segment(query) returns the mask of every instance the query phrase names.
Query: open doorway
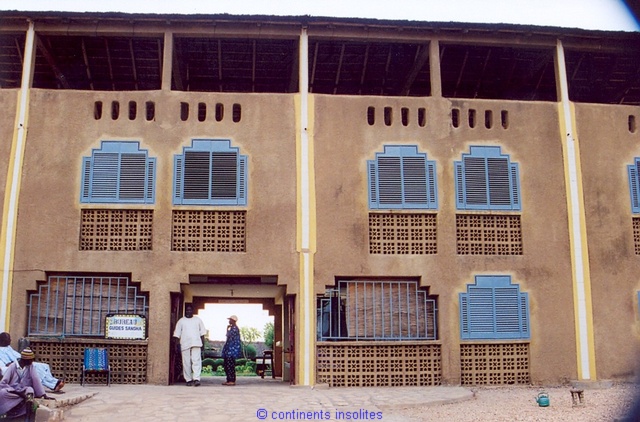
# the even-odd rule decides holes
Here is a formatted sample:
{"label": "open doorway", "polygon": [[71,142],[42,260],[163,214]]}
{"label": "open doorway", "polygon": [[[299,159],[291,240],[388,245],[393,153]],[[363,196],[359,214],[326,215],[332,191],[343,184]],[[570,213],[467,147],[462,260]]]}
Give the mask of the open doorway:
{"label": "open doorway", "polygon": [[208,347],[205,348],[205,357],[219,357],[226,338],[227,318],[232,315],[239,317],[237,323],[240,328],[246,358],[254,359],[258,356],[264,355],[264,351],[273,351],[274,345],[274,321],[275,315],[270,315],[269,309],[264,309],[263,304],[253,303],[206,303],[204,309],[199,310],[197,315],[202,319],[207,330]]}
{"label": "open doorway", "polygon": [[[226,337],[227,317],[236,314],[244,343],[249,345],[250,358],[255,362],[263,356],[270,356],[265,351],[273,353],[268,374],[269,378],[276,377],[284,381],[292,380],[291,350],[294,343],[291,316],[284,304],[293,300],[286,295],[286,287],[277,285],[277,277],[271,276],[255,277],[238,277],[203,275],[191,275],[188,283],[182,284],[181,293],[172,295],[172,315],[171,334],[177,321],[183,314],[184,305],[188,303],[192,304],[195,312],[203,321],[208,332],[206,336],[209,344],[205,346],[205,357],[219,359]],[[180,365],[178,357],[172,355],[169,384],[180,382],[181,370],[176,370],[176,364]],[[269,344],[265,344],[265,327],[269,323],[273,328],[273,339],[269,338]],[[252,351],[255,350],[255,358]]]}

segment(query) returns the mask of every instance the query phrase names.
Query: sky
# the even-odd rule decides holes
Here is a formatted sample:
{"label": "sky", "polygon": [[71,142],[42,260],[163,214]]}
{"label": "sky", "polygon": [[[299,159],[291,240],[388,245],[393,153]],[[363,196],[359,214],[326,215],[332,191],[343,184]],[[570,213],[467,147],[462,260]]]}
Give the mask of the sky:
{"label": "sky", "polygon": [[0,10],[98,12],[193,14],[212,14],[223,13],[245,15],[257,15],[298,16],[303,15],[365,18],[372,19],[413,20],[442,22],[505,23],[605,30],[638,31],[640,27],[628,10],[623,0],[395,0],[269,0],[114,0],[0,0]]}
{"label": "sky", "polygon": [[203,321],[209,333],[209,340],[225,340],[226,336],[227,318],[232,315],[238,316],[237,326],[242,327],[255,327],[262,335],[266,322],[273,322],[273,317],[268,316],[268,311],[262,309],[262,304],[206,304],[204,310],[200,310],[197,314]]}

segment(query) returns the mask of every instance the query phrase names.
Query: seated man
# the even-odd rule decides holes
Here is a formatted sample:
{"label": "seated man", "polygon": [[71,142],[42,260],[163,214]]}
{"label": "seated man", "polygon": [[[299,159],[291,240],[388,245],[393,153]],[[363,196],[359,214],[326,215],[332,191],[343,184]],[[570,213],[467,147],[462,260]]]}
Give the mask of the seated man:
{"label": "seated man", "polygon": [[49,399],[46,395],[35,368],[32,364],[35,354],[29,349],[24,349],[19,359],[7,367],[0,383],[0,414],[6,414],[10,417],[17,417],[25,415],[32,410],[29,406],[33,406],[32,398],[35,397]]}
{"label": "seated man", "polygon": [[[64,380],[55,378],[52,374],[48,364],[40,362],[34,362],[33,364],[39,376],[40,382],[46,387],[55,392],[60,392],[64,386]],[[11,338],[8,332],[2,332],[0,335],[0,364],[7,366],[11,363],[17,361],[21,355],[10,346]],[[4,374],[4,369],[0,366],[0,370]]]}

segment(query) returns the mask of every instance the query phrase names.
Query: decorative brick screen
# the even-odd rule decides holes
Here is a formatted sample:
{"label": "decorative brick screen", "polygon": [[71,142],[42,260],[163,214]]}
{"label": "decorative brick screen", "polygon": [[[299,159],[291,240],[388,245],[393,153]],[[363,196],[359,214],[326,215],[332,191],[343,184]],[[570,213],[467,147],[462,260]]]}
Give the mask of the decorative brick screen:
{"label": "decorative brick screen", "polygon": [[320,342],[317,345],[317,382],[328,384],[333,387],[401,386],[435,386],[441,384],[441,346],[437,344],[416,344],[385,342],[345,342],[340,344]]}
{"label": "decorative brick screen", "polygon": [[487,385],[530,384],[529,353],[529,343],[514,343],[498,344],[493,343],[489,344],[461,344],[461,382],[462,386]]}
{"label": "decorative brick screen", "polygon": [[152,232],[153,210],[134,210],[86,209],[81,211],[80,251],[145,251],[152,250]]}
{"label": "decorative brick screen", "polygon": [[[67,383],[80,383],[84,356],[84,349],[88,347],[107,347],[111,369],[111,383],[118,384],[145,384],[147,380],[147,354],[148,346],[146,341],[135,342],[116,340],[92,339],[79,339],[67,338],[63,340],[57,339],[29,338],[31,347],[36,355],[36,360],[44,362],[49,364],[53,375],[58,378],[64,377]],[[89,383],[106,383],[106,374],[88,374],[85,380]]]}
{"label": "decorative brick screen", "polygon": [[172,251],[193,252],[246,252],[246,247],[245,225],[246,217],[246,211],[174,211],[172,225]]}
{"label": "decorative brick screen", "polygon": [[436,214],[412,214],[396,213],[392,214],[378,213],[369,213],[369,245],[371,254],[406,254],[417,255],[437,253],[436,221]]}
{"label": "decorative brick screen", "polygon": [[632,219],[633,231],[634,245],[635,253],[636,255],[640,255],[640,217],[635,217],[633,218]]}
{"label": "decorative brick screen", "polygon": [[457,243],[457,254],[462,255],[523,255],[521,224],[520,215],[485,215],[477,214],[465,215],[457,214],[456,219]]}

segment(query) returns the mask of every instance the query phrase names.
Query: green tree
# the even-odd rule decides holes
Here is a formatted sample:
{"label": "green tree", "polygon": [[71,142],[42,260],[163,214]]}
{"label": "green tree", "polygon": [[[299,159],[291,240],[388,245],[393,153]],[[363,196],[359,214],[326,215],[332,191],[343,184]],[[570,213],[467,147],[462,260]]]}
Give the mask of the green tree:
{"label": "green tree", "polygon": [[[255,342],[262,338],[262,336],[257,328],[251,327],[241,327],[240,330],[243,347],[242,346],[244,356],[246,358],[248,354],[247,352],[247,348],[250,344]],[[254,351],[255,352],[255,347],[252,346]],[[254,355],[255,358],[255,353]]]}
{"label": "green tree", "polygon": [[263,336],[265,340],[265,346],[269,349],[273,350],[274,338],[274,323],[272,322],[268,322],[270,323],[266,323],[263,332]]}
{"label": "green tree", "polygon": [[262,334],[259,331],[259,330],[253,327],[241,327],[240,330],[242,340],[248,344],[256,342],[262,338]]}

